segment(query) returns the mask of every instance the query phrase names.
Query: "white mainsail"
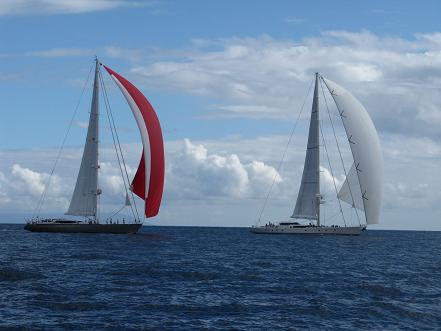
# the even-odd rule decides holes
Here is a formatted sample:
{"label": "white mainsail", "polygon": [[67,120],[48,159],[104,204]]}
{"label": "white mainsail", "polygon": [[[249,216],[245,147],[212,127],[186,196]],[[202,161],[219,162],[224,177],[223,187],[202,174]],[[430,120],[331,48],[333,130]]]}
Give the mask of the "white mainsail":
{"label": "white mainsail", "polygon": [[87,135],[80,168],[78,175],[74,192],[66,215],[85,216],[97,216],[97,197],[100,192],[98,188],[98,166],[99,122],[99,64],[97,59],[96,63],[92,102]]}
{"label": "white mainsail", "polygon": [[[343,122],[351,150],[354,161],[354,171],[357,175],[359,184],[358,192],[353,193],[361,195],[367,224],[378,224],[382,200],[383,176],[383,159],[378,135],[371,119],[368,113],[358,100],[342,87],[335,83],[322,77],[336,104]],[[349,181],[347,187],[354,187],[349,173],[347,181]],[[354,201],[350,200],[351,204],[359,205],[355,194]],[[347,197],[343,201],[348,202],[347,194],[340,194],[340,197]],[[342,189],[346,188],[344,183]]]}
{"label": "white mainsail", "polygon": [[315,87],[310,122],[307,149],[304,166],[301,184],[292,218],[297,218],[319,220],[320,206],[320,169],[319,146],[319,105],[318,82],[318,74],[316,74]]}

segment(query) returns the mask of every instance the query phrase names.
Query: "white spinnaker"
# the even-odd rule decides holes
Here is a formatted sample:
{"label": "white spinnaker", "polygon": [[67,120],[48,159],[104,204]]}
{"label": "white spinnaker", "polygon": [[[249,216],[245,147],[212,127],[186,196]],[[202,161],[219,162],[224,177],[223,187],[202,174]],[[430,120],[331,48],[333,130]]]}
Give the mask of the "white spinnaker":
{"label": "white spinnaker", "polygon": [[379,138],[374,125],[369,115],[361,103],[347,91],[336,83],[322,77],[336,104],[344,125],[353,157],[364,207],[364,210],[367,224],[377,224],[379,220],[380,211],[382,203],[383,183],[383,158]]}

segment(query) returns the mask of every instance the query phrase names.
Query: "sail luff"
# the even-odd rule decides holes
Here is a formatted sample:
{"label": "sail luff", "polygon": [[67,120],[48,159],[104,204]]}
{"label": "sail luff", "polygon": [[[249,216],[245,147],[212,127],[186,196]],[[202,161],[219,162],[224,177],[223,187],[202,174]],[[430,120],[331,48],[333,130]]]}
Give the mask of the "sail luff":
{"label": "sail luff", "polygon": [[92,216],[97,217],[97,195],[99,194],[98,185],[98,155],[99,133],[99,64],[97,59],[96,61],[95,74],[91,107],[88,129],[80,168],[75,187],[67,213],[67,215],[82,216]]}
{"label": "sail luff", "polygon": [[301,183],[295,207],[292,218],[297,218],[317,220],[319,223],[320,213],[320,203],[319,199],[320,195],[320,168],[319,145],[319,102],[318,79],[318,74],[316,74],[314,93],[310,120],[308,141],[307,145],[307,149]]}

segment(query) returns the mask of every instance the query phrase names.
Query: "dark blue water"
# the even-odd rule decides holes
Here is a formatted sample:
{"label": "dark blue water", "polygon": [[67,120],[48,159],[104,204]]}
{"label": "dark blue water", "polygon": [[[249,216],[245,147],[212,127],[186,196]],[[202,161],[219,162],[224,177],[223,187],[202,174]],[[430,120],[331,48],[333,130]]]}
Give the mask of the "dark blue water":
{"label": "dark blue water", "polygon": [[251,235],[246,229],[232,228],[145,227],[139,235],[41,234],[25,232],[19,225],[0,225],[0,328],[13,329],[134,329],[305,329],[412,329],[416,330],[441,328],[441,232],[366,231],[361,237]]}

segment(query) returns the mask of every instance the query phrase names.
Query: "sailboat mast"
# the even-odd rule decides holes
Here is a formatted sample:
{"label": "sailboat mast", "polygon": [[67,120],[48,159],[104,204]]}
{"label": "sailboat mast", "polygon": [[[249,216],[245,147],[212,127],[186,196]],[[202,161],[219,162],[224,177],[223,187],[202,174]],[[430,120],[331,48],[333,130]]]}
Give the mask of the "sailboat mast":
{"label": "sailboat mast", "polygon": [[99,60],[95,56],[95,69],[94,86],[92,104],[92,110],[96,119],[95,128],[96,136],[95,134],[96,140],[96,147],[95,151],[96,155],[94,159],[96,160],[94,167],[96,173],[94,186],[96,198],[95,201],[95,211],[96,209],[95,218],[99,222],[99,196],[101,193],[101,189],[98,188],[98,184],[99,168],[100,168],[99,161],[99,112],[99,79],[100,71],[99,73],[100,65]]}
{"label": "sailboat mast", "polygon": [[320,128],[319,105],[319,94],[318,90],[319,78],[319,74],[317,71],[315,74],[315,84],[313,100],[312,111],[313,120],[314,120],[316,128],[315,132],[316,136],[317,146],[316,165],[315,170],[316,168],[318,172],[316,178],[317,182],[316,206],[317,210],[317,225],[320,226],[320,206],[321,202],[320,183],[320,137]]}

